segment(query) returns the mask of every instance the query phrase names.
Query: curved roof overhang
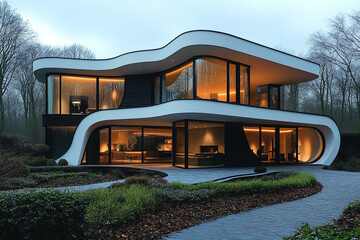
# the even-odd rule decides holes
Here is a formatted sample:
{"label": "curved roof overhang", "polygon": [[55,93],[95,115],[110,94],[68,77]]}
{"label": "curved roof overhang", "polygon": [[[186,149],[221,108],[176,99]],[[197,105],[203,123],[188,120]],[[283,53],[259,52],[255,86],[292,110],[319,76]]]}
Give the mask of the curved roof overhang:
{"label": "curved roof overhang", "polygon": [[190,59],[195,56],[201,56],[205,55],[223,58],[238,62],[251,66],[251,85],[274,84],[290,84],[308,81],[316,79],[319,73],[319,65],[310,61],[240,38],[225,33],[203,30],[184,32],[165,46],[161,48],[150,50],[145,50],[127,53],[110,59],[96,60],[91,60],[60,58],[44,58],[36,59],[33,63],[33,70],[35,75],[40,82],[45,82],[46,75],[50,73],[77,74],[104,76],[117,76],[134,75],[155,73],[165,71],[178,65]]}

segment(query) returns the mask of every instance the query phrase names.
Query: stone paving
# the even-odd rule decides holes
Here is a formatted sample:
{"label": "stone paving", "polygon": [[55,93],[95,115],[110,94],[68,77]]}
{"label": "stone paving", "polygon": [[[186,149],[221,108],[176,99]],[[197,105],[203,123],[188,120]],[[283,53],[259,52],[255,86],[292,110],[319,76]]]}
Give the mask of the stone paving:
{"label": "stone paving", "polygon": [[[360,173],[345,172],[339,171],[322,170],[320,166],[297,166],[285,167],[268,167],[268,170],[274,171],[279,170],[293,170],[303,172],[309,172],[315,175],[318,180],[323,184],[324,188],[320,193],[306,198],[291,202],[274,205],[232,215],[231,215],[211,221],[174,233],[163,239],[205,239],[209,240],[228,239],[280,239],[293,233],[298,226],[303,222],[308,222],[312,225],[321,225],[331,221],[339,217],[344,207],[351,201],[356,199],[360,199]],[[186,182],[197,182],[204,179],[208,179],[205,174],[215,175],[213,169],[191,169],[186,172],[169,170],[165,170],[170,176],[170,181],[177,179],[176,173],[183,175]],[[238,169],[225,169],[219,169],[220,172],[233,174],[234,171],[250,171],[246,168]],[[192,171],[193,175],[201,174],[198,176],[190,176]]]}

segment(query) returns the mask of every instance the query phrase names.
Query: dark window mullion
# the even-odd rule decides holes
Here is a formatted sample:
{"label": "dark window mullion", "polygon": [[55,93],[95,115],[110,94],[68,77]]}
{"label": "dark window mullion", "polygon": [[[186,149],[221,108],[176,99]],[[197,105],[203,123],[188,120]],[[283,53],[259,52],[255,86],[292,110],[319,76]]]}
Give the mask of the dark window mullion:
{"label": "dark window mullion", "polygon": [[228,79],[230,79],[229,74],[230,70],[229,72],[229,65],[230,65],[228,61],[227,62],[227,102],[230,102],[230,85],[229,87],[230,83],[229,85],[230,80]]}
{"label": "dark window mullion", "polygon": [[59,114],[63,113],[61,111],[61,101],[62,103],[61,99],[62,95],[61,97],[62,93],[62,78],[60,74],[59,77]]}

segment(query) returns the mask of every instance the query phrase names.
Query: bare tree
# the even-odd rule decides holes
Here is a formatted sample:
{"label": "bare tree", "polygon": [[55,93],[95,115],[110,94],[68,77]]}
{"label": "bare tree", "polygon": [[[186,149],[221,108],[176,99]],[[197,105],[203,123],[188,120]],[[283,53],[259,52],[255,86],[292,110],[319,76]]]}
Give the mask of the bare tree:
{"label": "bare tree", "polygon": [[4,130],[4,112],[3,97],[9,86],[13,78],[17,63],[18,59],[19,50],[23,45],[31,40],[34,36],[28,25],[23,20],[20,15],[15,12],[8,4],[5,0],[4,2],[0,2],[0,135]]}
{"label": "bare tree", "polygon": [[73,44],[72,45],[63,47],[62,51],[59,56],[71,58],[86,59],[94,59],[95,57],[95,55],[91,50],[80,44],[75,44],[77,43]]}

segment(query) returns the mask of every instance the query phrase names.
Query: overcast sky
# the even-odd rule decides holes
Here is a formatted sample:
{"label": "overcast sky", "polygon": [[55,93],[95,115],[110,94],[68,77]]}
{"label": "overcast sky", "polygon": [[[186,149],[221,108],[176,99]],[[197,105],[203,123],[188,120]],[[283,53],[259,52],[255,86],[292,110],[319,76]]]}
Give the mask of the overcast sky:
{"label": "overcast sky", "polygon": [[216,1],[208,0],[131,0],[127,1],[119,0],[8,0],[9,5],[16,9],[38,34],[39,42],[55,46],[69,45],[75,43],[83,44],[94,52],[97,58],[110,58],[129,51],[161,47],[183,32],[196,29],[207,29],[225,32],[268,46],[289,52],[298,55],[302,55],[306,52],[310,35],[320,30],[326,30],[330,20],[340,13],[348,14],[360,10],[360,0],[250,0],[246,1],[238,0],[220,0]]}

